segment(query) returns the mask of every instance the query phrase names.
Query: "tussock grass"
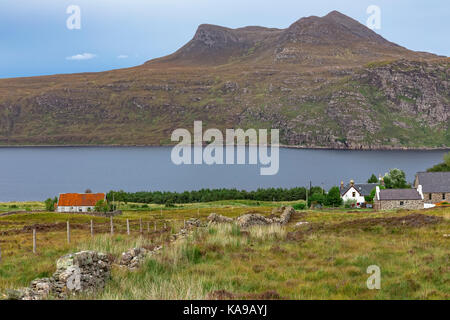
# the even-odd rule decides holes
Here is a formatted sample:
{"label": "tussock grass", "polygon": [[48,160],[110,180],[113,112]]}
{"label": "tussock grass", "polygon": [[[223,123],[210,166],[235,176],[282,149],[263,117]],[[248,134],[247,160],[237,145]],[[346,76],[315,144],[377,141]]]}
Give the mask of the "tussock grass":
{"label": "tussock grass", "polygon": [[[139,270],[131,272],[114,267],[111,280],[103,291],[92,295],[74,297],[78,299],[205,299],[211,291],[226,290],[236,294],[251,295],[273,290],[278,292],[281,297],[293,299],[450,299],[449,243],[444,234],[450,234],[449,208],[435,208],[430,210],[408,211],[369,212],[354,210],[328,210],[305,211],[286,226],[257,226],[244,230],[233,224],[211,224],[204,228],[195,229],[189,237],[164,246],[160,253],[149,258]],[[64,244],[65,232],[52,232],[38,235],[39,248],[37,256],[31,253],[30,235],[22,234],[0,238],[0,245],[7,250],[0,267],[0,293],[4,288],[27,285],[32,279],[53,274],[55,259],[68,252],[89,249],[118,254],[132,247],[164,242],[165,237],[151,239],[143,237],[118,234],[112,237],[98,235],[93,240],[85,230],[74,230],[72,238],[74,242],[70,247]],[[401,216],[416,213],[445,217],[441,223],[413,227],[391,226],[387,225],[368,227],[363,225],[341,230],[335,228],[342,222],[367,218]],[[381,290],[370,290],[366,288],[367,267],[372,264],[380,266],[382,274]],[[309,227],[299,228],[294,226],[298,219],[329,228],[305,233],[295,241],[286,234],[293,231],[305,232]],[[154,217],[145,212],[125,212],[124,216],[161,221],[156,212]],[[183,210],[175,210],[163,214],[168,223],[171,216],[177,223],[188,214]],[[200,211],[200,217],[204,218],[212,211],[226,215],[226,208]],[[19,221],[5,217],[0,222],[18,223]],[[235,216],[237,209],[230,210],[229,216]],[[270,212],[269,207],[255,209]],[[197,210],[191,210],[191,217],[195,217]],[[50,221],[52,217],[43,215]]]}

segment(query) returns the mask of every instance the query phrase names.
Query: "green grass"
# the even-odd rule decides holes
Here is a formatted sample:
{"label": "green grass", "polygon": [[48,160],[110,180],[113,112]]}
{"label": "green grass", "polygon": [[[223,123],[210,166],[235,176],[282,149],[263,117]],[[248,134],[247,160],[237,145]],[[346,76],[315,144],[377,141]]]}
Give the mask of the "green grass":
{"label": "green grass", "polygon": [[[450,299],[450,273],[448,268],[449,248],[448,239],[443,235],[450,233],[450,208],[437,208],[423,211],[412,211],[404,210],[381,212],[366,210],[309,210],[293,216],[291,222],[286,226],[253,227],[245,231],[234,224],[214,225],[197,229],[187,238],[165,246],[160,254],[149,258],[141,268],[133,272],[113,267],[112,277],[105,290],[94,295],[83,295],[74,298],[81,299],[206,299],[212,291],[225,290],[240,298],[258,298],[263,292],[276,291],[282,298],[297,299]],[[98,235],[92,239],[87,230],[74,230],[72,245],[67,245],[64,240],[65,232],[61,231],[38,234],[38,255],[31,254],[30,234],[24,234],[2,237],[0,244],[5,249],[0,268],[0,290],[26,285],[34,278],[51,275],[55,267],[55,260],[64,253],[87,249],[109,252],[117,257],[129,248],[165,242],[166,235],[153,237],[139,234],[135,230],[133,234]],[[444,218],[441,223],[419,227],[407,227],[384,225],[367,226],[359,223],[360,219],[405,216],[416,212]],[[204,219],[211,211],[234,217],[247,212],[256,211],[266,215],[270,214],[272,207],[212,207],[200,208],[199,218]],[[48,222],[65,220],[68,216],[55,213],[40,213],[36,214],[0,217],[0,227],[4,221],[16,224],[36,223],[36,218]],[[183,219],[197,216],[197,208],[189,209],[184,208],[163,211],[164,219],[179,228]],[[378,265],[381,269],[381,290],[369,290],[366,286],[367,275],[366,270],[369,265]],[[117,218],[118,223],[129,217],[161,222],[160,212],[149,211],[126,211],[122,217]],[[303,231],[302,236],[295,238],[288,236],[291,231],[307,230],[312,226],[316,226],[309,232]],[[68,215],[78,223],[88,222],[92,217]],[[294,226],[297,221],[308,221],[310,225]],[[101,224],[104,218],[95,218]],[[354,224],[338,225],[345,222]]]}

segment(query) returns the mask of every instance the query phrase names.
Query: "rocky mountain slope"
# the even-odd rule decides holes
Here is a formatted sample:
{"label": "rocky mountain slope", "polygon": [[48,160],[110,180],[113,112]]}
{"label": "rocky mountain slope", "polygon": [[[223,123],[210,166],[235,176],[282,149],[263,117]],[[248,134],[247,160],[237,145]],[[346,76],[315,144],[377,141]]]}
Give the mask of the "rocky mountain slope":
{"label": "rocky mountain slope", "polygon": [[205,128],[280,128],[282,144],[294,146],[365,149],[394,148],[425,148],[450,147],[449,117],[450,113],[449,59],[431,54],[411,51],[388,41],[356,21],[336,11],[322,17],[301,18],[286,29],[251,27],[232,29],[210,25],[200,25],[192,40],[173,54],[149,61],[137,67],[106,72],[9,79],[0,79],[0,145],[34,144],[70,144],[159,145],[170,144],[170,136],[173,130],[180,127],[192,130],[194,120],[203,120]]}

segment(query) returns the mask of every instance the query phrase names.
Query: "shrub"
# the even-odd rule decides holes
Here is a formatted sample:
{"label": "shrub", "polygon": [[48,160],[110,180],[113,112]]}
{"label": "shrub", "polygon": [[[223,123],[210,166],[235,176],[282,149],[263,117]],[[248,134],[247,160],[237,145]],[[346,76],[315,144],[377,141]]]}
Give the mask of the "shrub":
{"label": "shrub", "polygon": [[298,204],[294,204],[293,207],[296,210],[304,210],[306,208],[306,204],[304,203],[296,203]]}

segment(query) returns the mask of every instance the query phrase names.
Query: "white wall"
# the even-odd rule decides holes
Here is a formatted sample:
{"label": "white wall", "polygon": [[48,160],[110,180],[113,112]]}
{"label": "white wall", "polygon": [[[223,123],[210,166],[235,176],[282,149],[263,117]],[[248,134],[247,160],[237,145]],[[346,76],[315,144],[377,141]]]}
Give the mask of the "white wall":
{"label": "white wall", "polygon": [[89,210],[88,211],[89,207],[91,212],[92,211],[94,211],[94,207],[92,206],[72,206],[74,207],[68,206],[58,206],[57,211],[60,212],[88,212]]}
{"label": "white wall", "polygon": [[[357,190],[353,187],[351,187],[342,197],[342,198],[344,202],[350,200],[356,201],[358,203],[364,203],[365,201],[365,200],[364,196],[361,196]],[[355,197],[353,197],[353,192],[355,192]]]}

